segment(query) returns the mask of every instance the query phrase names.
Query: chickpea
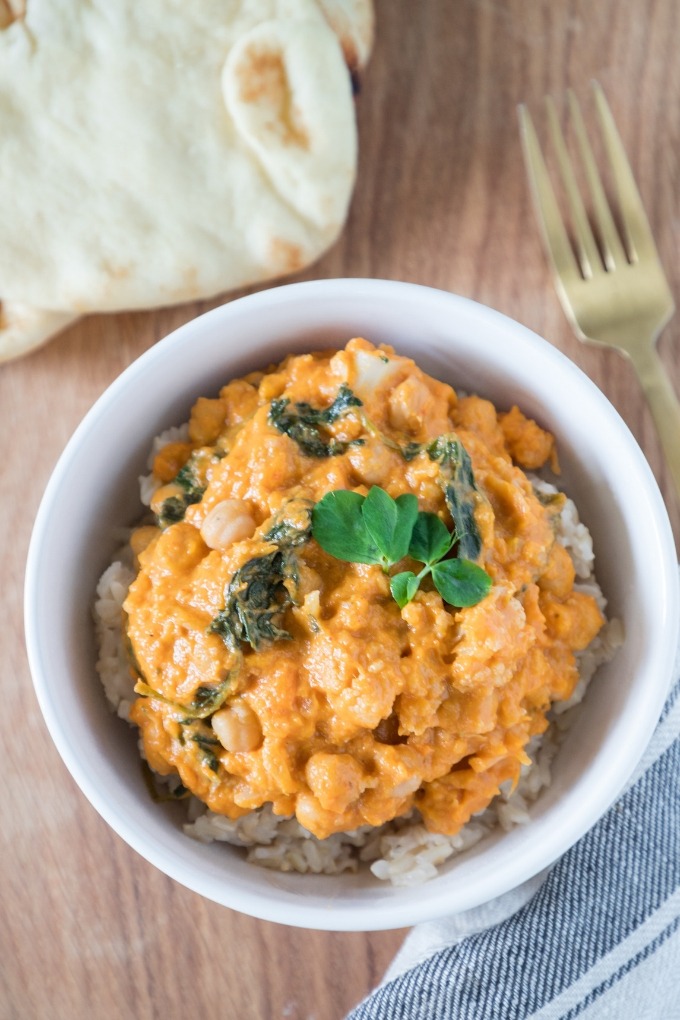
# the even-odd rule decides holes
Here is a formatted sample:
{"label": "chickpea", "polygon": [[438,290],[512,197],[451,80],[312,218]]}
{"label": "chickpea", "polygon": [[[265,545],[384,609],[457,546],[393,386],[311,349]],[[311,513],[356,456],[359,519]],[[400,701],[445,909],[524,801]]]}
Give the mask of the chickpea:
{"label": "chickpea", "polygon": [[310,789],[324,810],[340,814],[356,801],[365,787],[364,774],[362,767],[354,757],[346,753],[335,754],[318,752],[311,756],[306,765],[305,774]]}
{"label": "chickpea", "polygon": [[395,785],[391,792],[391,796],[397,799],[401,799],[415,792],[421,786],[421,777],[417,775],[409,778]]}
{"label": "chickpea", "polygon": [[431,395],[425,384],[416,378],[408,378],[393,390],[389,397],[389,416],[391,424],[396,428],[409,432],[416,432],[422,425],[428,405],[431,401]]}
{"label": "chickpea", "polygon": [[559,598],[567,598],[573,587],[575,576],[575,568],[567,550],[556,541],[553,546],[544,572],[538,579],[538,584],[541,590],[549,592]]}
{"label": "chickpea", "polygon": [[370,440],[363,445],[353,447],[348,455],[353,471],[364,484],[371,485],[384,483],[385,479],[390,477],[391,467],[391,458],[389,453],[380,443]]}
{"label": "chickpea", "polygon": [[[298,794],[295,803],[295,812],[297,819],[303,827],[307,829],[319,838],[325,838],[337,831],[338,815],[323,808],[319,801],[311,792],[303,791]],[[348,822],[347,829],[352,824]]]}
{"label": "chickpea", "polygon": [[260,747],[262,743],[262,731],[258,717],[248,704],[242,701],[238,701],[218,711],[212,716],[212,727],[219,741],[226,750],[233,753],[253,751]]}
{"label": "chickpea", "polygon": [[216,504],[206,517],[200,529],[202,538],[209,548],[217,550],[224,550],[235,542],[251,537],[255,530],[256,524],[250,513],[249,504],[240,499],[227,499]]}

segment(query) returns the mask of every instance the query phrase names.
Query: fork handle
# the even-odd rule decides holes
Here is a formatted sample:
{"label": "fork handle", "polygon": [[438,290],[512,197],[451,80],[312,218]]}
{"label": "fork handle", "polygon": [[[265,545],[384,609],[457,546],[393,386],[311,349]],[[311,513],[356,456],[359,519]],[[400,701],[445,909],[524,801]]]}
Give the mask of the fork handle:
{"label": "fork handle", "polygon": [[649,405],[676,490],[677,495],[680,500],[680,404],[671,383],[667,372],[654,345],[638,350],[630,357]]}

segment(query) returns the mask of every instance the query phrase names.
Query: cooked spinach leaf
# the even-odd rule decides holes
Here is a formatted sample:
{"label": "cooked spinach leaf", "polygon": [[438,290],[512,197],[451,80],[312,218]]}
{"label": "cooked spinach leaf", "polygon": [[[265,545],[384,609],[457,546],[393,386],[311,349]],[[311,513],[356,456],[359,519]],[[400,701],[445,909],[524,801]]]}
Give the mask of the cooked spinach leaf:
{"label": "cooked spinach leaf", "polygon": [[190,738],[200,749],[206,764],[213,772],[217,773],[219,769],[219,760],[215,753],[216,748],[221,746],[219,741],[215,738],[203,733],[192,733]]}
{"label": "cooked spinach leaf", "polygon": [[189,705],[179,703],[165,697],[151,687],[141,677],[137,681],[134,688],[135,692],[142,696],[157,699],[169,705],[176,711],[191,719],[200,719],[211,715],[227,698],[238,676],[238,670],[233,668],[219,684],[199,686],[194,693],[194,698]]}
{"label": "cooked spinach leaf", "polygon": [[190,735],[190,739],[204,750],[213,750],[221,746],[220,742],[217,737],[214,736],[209,733],[197,732]]}
{"label": "cooked spinach leaf", "polygon": [[180,724],[179,741],[182,746],[186,746],[188,740],[198,746],[205,764],[214,772],[218,772],[220,763],[216,752],[223,746],[213,732],[210,725],[198,720],[188,718]]}
{"label": "cooked spinach leaf", "polygon": [[231,684],[231,678],[229,675],[225,680],[216,685],[202,685],[196,688],[192,701],[189,708],[196,713],[200,713],[200,717],[204,717],[212,713],[224,700]]}
{"label": "cooked spinach leaf", "polygon": [[160,511],[157,515],[158,522],[161,527],[165,527],[183,520],[188,503],[181,497],[173,496],[167,498],[161,505]]}
{"label": "cooked spinach leaf", "polygon": [[229,649],[237,650],[244,641],[257,651],[262,642],[291,638],[290,634],[278,625],[285,610],[295,603],[294,592],[298,584],[297,563],[293,550],[311,539],[311,517],[313,504],[307,500],[296,498],[287,502],[274,518],[270,529],[261,537],[274,547],[270,552],[251,558],[236,571],[225,589],[225,606],[211,622],[209,630],[220,635]]}
{"label": "cooked spinach leaf", "polygon": [[422,444],[411,441],[403,447],[400,447],[400,452],[403,458],[408,462],[412,460],[421,452],[423,448]]}
{"label": "cooked spinach leaf", "polygon": [[556,512],[560,511],[564,505],[566,498],[563,492],[544,492],[540,487],[532,486],[534,494],[540,503],[546,508]]}
{"label": "cooked spinach leaf", "polygon": [[475,519],[474,512],[478,495],[470,458],[462,443],[454,435],[444,435],[439,437],[426,448],[430,459],[439,463],[441,469],[445,501],[453,519],[458,539],[458,556],[474,561],[479,557],[482,547],[481,537]]}
{"label": "cooked spinach leaf", "polygon": [[157,515],[159,526],[164,527],[183,520],[187,507],[192,504],[200,502],[206,487],[202,485],[197,477],[195,466],[190,459],[180,470],[172,483],[178,486],[183,490],[181,494],[168,497],[161,505],[160,511]]}
{"label": "cooked spinach leaf", "polygon": [[306,402],[297,402],[291,405],[289,398],[280,398],[272,401],[269,413],[269,421],[278,431],[294,440],[306,456],[319,458],[343,454],[350,446],[363,444],[363,439],[342,441],[328,434],[327,427],[343,416],[353,407],[362,407],[362,402],[346,384],[342,384],[333,402],[327,409],[316,409]]}
{"label": "cooked spinach leaf", "polygon": [[[300,512],[298,521],[292,520],[288,517],[283,516],[276,520],[268,532],[263,535],[264,540],[280,547],[289,549],[301,545],[311,538],[311,517],[313,504],[306,501]],[[295,501],[300,503],[303,501]]]}
{"label": "cooked spinach leaf", "polygon": [[140,763],[143,777],[147,790],[151,798],[154,803],[160,803],[184,800],[191,796],[191,791],[185,787],[181,781],[177,777],[177,781],[174,786],[160,781],[157,773],[153,772],[147,762],[142,759]]}
{"label": "cooked spinach leaf", "polygon": [[279,626],[277,622],[293,601],[285,582],[291,575],[289,559],[281,550],[277,549],[266,555],[252,558],[237,570],[226,588],[224,609],[220,611],[210,624],[209,630],[220,635],[230,649],[236,650],[242,642],[248,642],[255,651],[263,642],[291,638],[290,634]]}
{"label": "cooked spinach leaf", "polygon": [[175,483],[179,485],[185,490],[188,495],[202,494],[204,487],[200,485],[197,479],[195,466],[190,459],[180,470],[174,479]]}

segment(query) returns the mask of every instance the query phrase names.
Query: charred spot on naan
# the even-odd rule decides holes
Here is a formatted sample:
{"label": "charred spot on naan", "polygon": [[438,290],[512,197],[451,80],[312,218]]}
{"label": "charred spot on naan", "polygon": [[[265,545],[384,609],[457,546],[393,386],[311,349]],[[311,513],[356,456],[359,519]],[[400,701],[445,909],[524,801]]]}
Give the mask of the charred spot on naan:
{"label": "charred spot on naan", "polygon": [[305,259],[304,254],[299,246],[284,239],[279,237],[272,237],[269,247],[270,266],[277,268],[280,273],[284,274],[297,272],[303,268],[305,264]]}
{"label": "charred spot on naan", "polygon": [[6,29],[16,21],[24,18],[26,11],[26,5],[25,0],[0,0],[0,30]]}
{"label": "charred spot on naan", "polygon": [[373,6],[370,0],[319,0],[319,5],[325,18],[339,40],[356,91],[358,91],[361,70],[365,67],[372,48],[374,35],[374,15]]}
{"label": "charred spot on naan", "polygon": [[247,104],[258,104],[269,107],[271,115],[266,127],[276,133],[284,144],[296,145],[302,149],[310,148],[310,138],[302,119],[298,105],[294,102],[282,52],[255,42],[242,55],[236,73],[241,101]]}

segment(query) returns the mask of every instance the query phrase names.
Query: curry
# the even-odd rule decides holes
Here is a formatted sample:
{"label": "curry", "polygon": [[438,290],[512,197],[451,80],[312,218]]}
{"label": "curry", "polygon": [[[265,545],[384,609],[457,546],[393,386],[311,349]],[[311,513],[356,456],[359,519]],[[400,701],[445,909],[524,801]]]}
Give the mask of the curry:
{"label": "curry", "polygon": [[[129,714],[141,732],[145,757],[155,773],[175,777],[213,811],[236,818],[270,802],[276,815],[294,815],[316,837],[382,823],[418,809],[429,831],[453,835],[498,794],[501,784],[517,782],[532,737],[545,731],[552,702],[570,697],[579,677],[575,653],[589,645],[605,621],[593,597],[575,590],[573,561],[554,535],[562,497],[538,495],[525,471],[558,465],[553,437],[515,408],[502,413],[480,396],[461,396],[388,348],[354,338],[343,350],[288,357],[280,366],[228,383],[215,398],[199,398],[192,411],[187,440],[168,444],[158,452],[153,469],[158,485],[151,504],[157,523],[139,528],[131,539],[139,570],[123,607],[138,696]],[[329,492],[349,490],[365,496],[376,485],[394,499],[414,495],[420,511],[436,515],[452,533],[453,555],[462,550],[491,578],[488,592],[473,605],[450,606],[427,575],[401,608],[391,591],[391,574],[416,569],[408,555],[395,568],[335,558],[313,536],[313,510]]]}

